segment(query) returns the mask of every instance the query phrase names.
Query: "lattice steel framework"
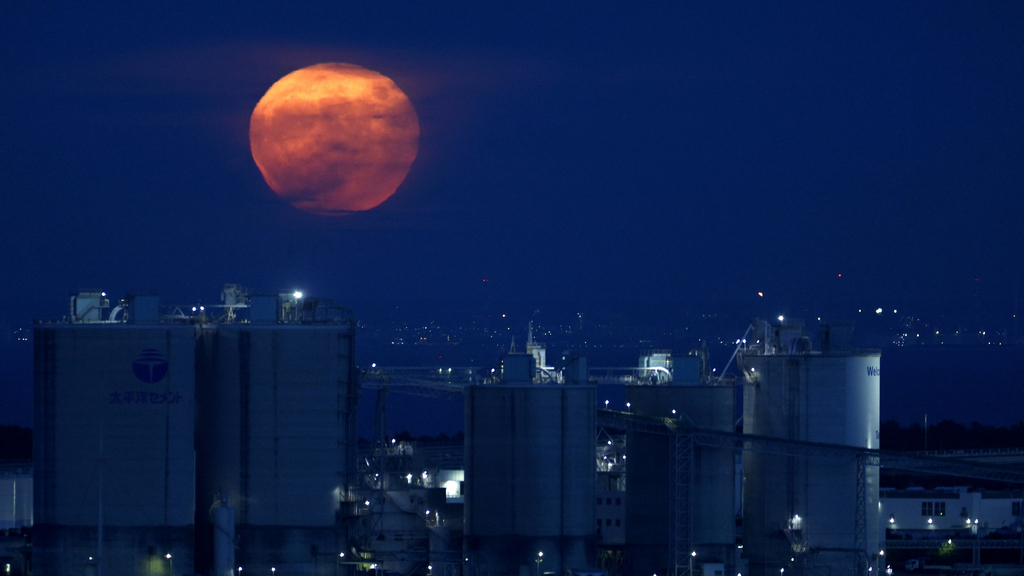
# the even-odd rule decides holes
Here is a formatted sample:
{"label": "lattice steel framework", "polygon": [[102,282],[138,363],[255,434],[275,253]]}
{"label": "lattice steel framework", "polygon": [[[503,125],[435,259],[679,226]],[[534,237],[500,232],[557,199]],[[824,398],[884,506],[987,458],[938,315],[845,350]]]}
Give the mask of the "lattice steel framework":
{"label": "lattice steel framework", "polygon": [[856,496],[854,520],[854,548],[856,555],[854,570],[854,574],[866,574],[868,566],[867,557],[867,515],[866,511],[867,495],[866,483],[867,469],[866,459],[864,455],[857,455],[856,460]]}
{"label": "lattice steel framework", "polygon": [[669,467],[671,492],[670,493],[670,528],[669,565],[672,576],[691,576],[692,524],[694,469],[695,452],[693,435],[683,432],[677,432],[670,437],[670,458]]}

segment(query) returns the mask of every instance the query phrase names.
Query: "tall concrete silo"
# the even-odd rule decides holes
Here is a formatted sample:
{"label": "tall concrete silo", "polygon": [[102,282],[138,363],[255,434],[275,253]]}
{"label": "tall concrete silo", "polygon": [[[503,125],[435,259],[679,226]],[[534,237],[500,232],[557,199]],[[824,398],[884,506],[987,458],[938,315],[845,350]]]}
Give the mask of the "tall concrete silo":
{"label": "tall concrete silo", "polygon": [[591,568],[596,552],[594,517],[595,488],[594,437],[596,388],[586,384],[585,358],[575,358],[565,370],[565,384],[533,383],[532,355],[512,353],[503,360],[503,377],[499,383],[470,386],[465,393],[465,556],[494,576],[515,576],[536,571],[565,574],[567,570]]}
{"label": "tall concrete silo", "polygon": [[[628,475],[627,486],[625,564],[629,574],[671,574],[675,559],[670,558],[671,515],[669,494],[673,491],[670,470],[670,436],[663,434],[634,431],[627,432]],[[696,552],[697,563],[715,562],[725,564],[725,573],[736,573],[736,546],[735,449],[695,446],[692,478],[678,480],[690,483],[691,522],[689,528],[691,548],[684,553]],[[631,413],[662,418],[678,419],[682,425],[733,433],[735,426],[735,387],[731,385],[711,386],[694,379],[683,379],[692,385],[630,385],[626,391]]]}
{"label": "tall concrete silo", "polygon": [[82,574],[90,570],[100,574],[167,574],[192,572],[192,556],[195,464],[194,457],[195,332],[193,326],[162,324],[156,313],[157,297],[143,296],[132,298],[127,322],[108,322],[106,296],[97,293],[72,296],[72,313],[66,321],[35,325],[35,421],[37,425],[34,446],[34,570],[40,574]]}
{"label": "tall concrete silo", "polygon": [[[760,452],[744,452],[743,540],[750,575],[775,575],[784,567],[788,573],[864,574],[878,550],[878,467],[863,467],[855,457],[828,461],[812,457],[782,456]],[[838,326],[822,328],[823,351],[815,351],[801,324],[760,325],[754,337],[759,343],[737,358],[745,378],[743,432],[759,436],[878,449],[880,352],[858,351],[840,344],[848,341],[848,329]]]}
{"label": "tall concrete silo", "polygon": [[200,379],[197,400],[196,461],[202,473],[197,476],[197,560],[203,568],[214,564],[214,524],[209,516],[217,498],[234,511],[237,548],[233,564],[253,573],[286,573],[335,574],[340,553],[349,550],[345,511],[352,498],[355,470],[356,441],[355,420],[359,393],[354,360],[355,323],[347,312],[337,317],[299,313],[310,304],[294,298],[273,296],[253,299],[249,323],[208,326],[203,330],[199,352]]}

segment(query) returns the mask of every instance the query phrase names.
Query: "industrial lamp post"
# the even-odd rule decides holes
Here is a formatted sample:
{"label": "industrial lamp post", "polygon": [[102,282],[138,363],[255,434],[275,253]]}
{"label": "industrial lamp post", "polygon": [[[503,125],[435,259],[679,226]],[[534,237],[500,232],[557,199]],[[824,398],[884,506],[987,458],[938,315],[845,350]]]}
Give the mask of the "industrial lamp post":
{"label": "industrial lamp post", "polygon": [[174,571],[173,570],[173,563],[172,554],[168,553],[164,555],[167,560],[168,558],[169,564],[169,571],[172,576],[173,576]]}
{"label": "industrial lamp post", "polygon": [[537,557],[535,561],[537,564],[537,576],[542,576],[541,569],[541,565],[542,561],[543,553],[542,551],[539,551]]}
{"label": "industrial lamp post", "polygon": [[697,555],[696,551],[691,551],[691,553],[689,561],[689,576],[693,576],[693,558]]}

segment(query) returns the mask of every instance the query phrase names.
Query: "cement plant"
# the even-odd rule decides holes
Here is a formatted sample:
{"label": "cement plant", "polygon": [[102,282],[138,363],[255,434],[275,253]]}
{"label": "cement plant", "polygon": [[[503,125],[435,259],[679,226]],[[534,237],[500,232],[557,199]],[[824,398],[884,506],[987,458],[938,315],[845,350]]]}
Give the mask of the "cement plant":
{"label": "cement plant", "polygon": [[[134,294],[116,301],[100,291],[74,293],[63,319],[37,322],[34,328],[35,430],[32,465],[0,470],[2,529],[32,528],[31,546],[0,548],[3,574],[82,575],[544,576],[584,575],[633,576],[856,576],[911,571],[1022,574],[1021,506],[1024,452],[930,455],[879,451],[880,351],[855,349],[852,324],[825,321],[811,334],[801,321],[755,318],[739,328],[727,366],[711,368],[706,350],[649,350],[628,367],[594,368],[580,352],[547,350],[524,325],[522,337],[494,368],[362,365],[356,356],[357,324],[350,310],[299,292],[259,294],[226,284],[218,306],[166,307],[156,295]],[[398,393],[464,401],[464,443],[431,445],[395,438],[387,421],[387,402]],[[978,479],[1012,486],[1004,491],[880,489],[880,471],[886,469]],[[358,403],[374,404],[373,437],[361,442],[356,430]],[[610,387],[623,393],[624,406],[616,410],[599,394]]]}

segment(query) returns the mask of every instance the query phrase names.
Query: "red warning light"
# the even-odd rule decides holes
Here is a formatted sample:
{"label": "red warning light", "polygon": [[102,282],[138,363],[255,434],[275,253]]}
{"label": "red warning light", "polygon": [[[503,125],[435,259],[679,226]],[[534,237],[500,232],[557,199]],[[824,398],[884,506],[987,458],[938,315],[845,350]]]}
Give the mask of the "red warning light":
{"label": "red warning light", "polygon": [[842,277],[842,274],[840,273],[839,272],[838,277]]}

